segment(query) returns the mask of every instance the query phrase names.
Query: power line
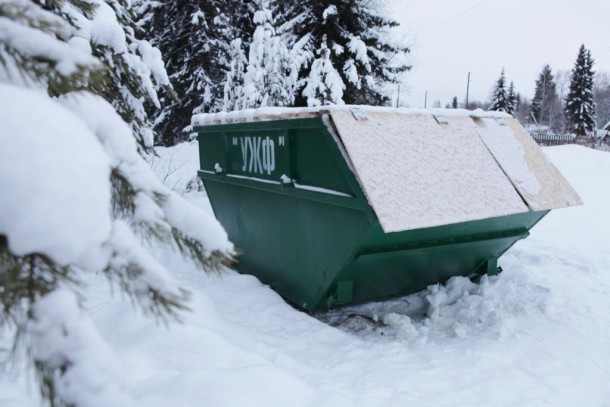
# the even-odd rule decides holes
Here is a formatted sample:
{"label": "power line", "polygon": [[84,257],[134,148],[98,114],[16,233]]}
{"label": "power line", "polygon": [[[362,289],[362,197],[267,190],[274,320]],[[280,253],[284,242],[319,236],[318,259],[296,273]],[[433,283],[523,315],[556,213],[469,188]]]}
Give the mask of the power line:
{"label": "power line", "polygon": [[454,21],[464,15],[468,13],[477,8],[486,2],[488,1],[486,0],[481,0],[480,2],[469,8],[450,18],[444,22],[428,31],[428,32],[424,33],[424,37],[438,30],[448,24]]}

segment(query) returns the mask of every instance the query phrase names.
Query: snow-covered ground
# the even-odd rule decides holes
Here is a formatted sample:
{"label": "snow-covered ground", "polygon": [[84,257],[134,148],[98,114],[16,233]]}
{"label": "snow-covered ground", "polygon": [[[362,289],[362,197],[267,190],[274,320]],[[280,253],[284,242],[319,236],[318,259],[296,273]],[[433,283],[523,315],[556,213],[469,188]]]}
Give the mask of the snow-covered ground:
{"label": "snow-covered ground", "polygon": [[[405,406],[540,406],[610,406],[610,154],[575,146],[558,146],[544,150],[584,199],[585,206],[554,211],[532,230],[532,236],[520,242],[500,259],[504,271],[499,277],[483,278],[478,286],[463,278],[452,279],[446,286],[433,286],[424,292],[391,301],[356,306],[312,317],[296,310],[253,277],[228,272],[221,276],[204,274],[172,253],[160,252],[159,257],[173,270],[179,282],[191,291],[191,312],[183,313],[183,323],[158,324],[134,310],[129,301],[112,295],[103,277],[92,277],[86,305],[98,326],[120,358],[115,374],[122,376],[135,405],[146,406]],[[168,186],[182,193],[195,172],[198,163],[196,143],[186,143],[171,149],[162,149],[152,165]],[[38,406],[37,388],[22,369],[20,373],[0,376],[0,406]],[[186,193],[189,200],[209,209],[204,193]]]}

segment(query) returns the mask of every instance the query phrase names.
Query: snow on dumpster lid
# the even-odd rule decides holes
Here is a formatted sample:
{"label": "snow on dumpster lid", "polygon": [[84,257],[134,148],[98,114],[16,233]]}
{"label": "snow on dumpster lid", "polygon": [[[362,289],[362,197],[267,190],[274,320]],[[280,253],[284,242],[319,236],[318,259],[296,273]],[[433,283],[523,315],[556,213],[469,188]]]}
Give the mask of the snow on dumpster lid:
{"label": "snow on dumpster lid", "polygon": [[502,169],[507,175],[523,199],[531,210],[537,211],[554,209],[582,204],[581,199],[571,186],[543,153],[536,143],[529,135],[517,119],[511,118],[500,122],[487,118],[476,118],[477,132]]}
{"label": "snow on dumpster lid", "polygon": [[326,106],[295,108],[269,107],[228,112],[209,113],[192,115],[191,126],[201,126],[234,123],[290,119],[314,117],[318,117],[331,112],[329,111],[343,111],[369,113],[373,112],[380,113],[399,113],[411,115],[435,115],[457,117],[469,117],[473,116],[491,118],[509,118],[511,116],[501,112],[486,112],[481,110],[471,111],[460,109],[419,109],[395,108],[371,106],[351,105],[338,105],[334,106]]}
{"label": "snow on dumpster lid", "polygon": [[[528,208],[476,132],[476,127],[470,115],[458,115],[407,114],[400,112],[366,112],[366,118],[358,119],[350,111],[332,110],[330,114],[349,155],[360,183],[385,232],[388,233],[451,224],[527,212]],[[503,120],[504,116],[491,116]]]}
{"label": "snow on dumpster lid", "polygon": [[369,111],[362,115],[343,110],[332,110],[330,114],[366,195],[386,233],[471,221],[526,212],[530,210],[539,211],[581,204],[581,200],[573,189],[550,162],[516,119],[508,115],[446,110],[415,114],[397,111]]}

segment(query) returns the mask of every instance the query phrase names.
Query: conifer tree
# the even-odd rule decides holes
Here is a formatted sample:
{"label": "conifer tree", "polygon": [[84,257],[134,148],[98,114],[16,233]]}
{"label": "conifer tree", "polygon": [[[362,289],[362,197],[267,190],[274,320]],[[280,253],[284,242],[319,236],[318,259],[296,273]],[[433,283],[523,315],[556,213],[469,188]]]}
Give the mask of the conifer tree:
{"label": "conifer tree", "polygon": [[594,65],[590,50],[587,50],[585,46],[581,44],[574,67],[571,73],[569,91],[566,97],[564,114],[570,130],[579,136],[583,136],[595,129],[594,77],[593,65]]}
{"label": "conifer tree", "polygon": [[202,113],[222,110],[226,75],[235,56],[230,42],[235,39],[242,40],[240,26],[236,20],[239,16],[239,24],[244,24],[243,14],[246,6],[240,2],[224,0],[208,1],[154,1],[138,0],[138,14],[143,17],[142,26],[152,44],[158,47],[166,59],[166,68],[175,91],[175,95],[168,95],[162,100],[163,108],[159,113],[155,126],[159,137],[155,143],[168,146],[187,139],[189,134],[185,130],[190,123],[190,119],[193,113]]}
{"label": "conifer tree", "polygon": [[246,69],[248,63],[241,40],[239,38],[232,41],[230,45],[230,50],[228,54],[230,63],[228,73],[227,71],[224,86],[224,93],[222,111],[231,111],[238,110],[243,106],[245,98],[244,93],[244,81]]}
{"label": "conifer tree", "polygon": [[508,90],[507,97],[508,101],[507,108],[506,112],[512,115],[515,115],[518,106],[518,97],[515,91],[514,87],[514,83],[512,80]]}
{"label": "conifer tree", "polygon": [[531,123],[531,108],[530,101],[525,97],[518,93],[517,93],[516,97],[517,103],[516,102],[517,107],[514,116],[518,118],[522,125],[527,125]]}
{"label": "conifer tree", "polygon": [[546,64],[543,68],[536,82],[535,95],[532,100],[531,113],[539,125],[548,125],[556,128],[558,124],[559,100],[557,94],[557,87],[550,65]]}
{"label": "conifer tree", "polygon": [[596,74],[595,87],[594,86],[596,110],[596,120],[599,127],[606,126],[610,121],[610,75],[606,72],[601,72]]}
{"label": "conifer tree", "polygon": [[254,108],[268,106],[290,106],[294,100],[294,94],[298,75],[297,66],[292,63],[287,47],[276,33],[273,25],[274,21],[268,0],[255,0],[256,10],[253,17],[253,22],[256,27],[252,36],[252,41],[249,46],[249,53],[248,64],[244,78],[244,93],[243,108]]}
{"label": "conifer tree", "polygon": [[[410,51],[407,47],[394,41],[388,31],[399,23],[381,14],[374,2],[363,0],[305,0],[297,3],[276,1],[280,32],[286,40],[290,50],[298,50],[296,64],[301,66],[301,93],[297,97],[296,105],[304,105],[316,103],[311,101],[311,89],[317,87],[318,83],[311,83],[320,76],[314,73],[314,65],[319,74],[322,67],[329,73],[331,67],[338,75],[344,88],[342,101],[349,104],[359,104],[382,105],[389,103],[389,99],[381,89],[384,84],[397,82],[399,74],[409,69],[402,58]],[[332,99],[325,99],[323,103],[333,103]]]}
{"label": "conifer tree", "polygon": [[453,97],[451,106],[453,109],[457,109],[458,107],[458,101],[457,97]]}
{"label": "conifer tree", "polygon": [[307,85],[303,90],[302,95],[307,98],[307,102],[308,106],[332,105],[339,105],[344,104],[343,97],[345,86],[339,73],[334,67],[330,58],[330,52],[324,41],[319,52],[319,56],[313,63],[310,71],[309,76],[306,80]]}
{"label": "conifer tree", "polygon": [[[77,26],[82,25],[81,30],[85,30],[87,26],[91,27],[94,40],[90,42],[92,54],[106,66],[108,80],[100,87],[93,86],[95,92],[111,103],[124,120],[131,126],[140,148],[146,150],[153,146],[154,141],[153,124],[149,113],[161,107],[157,91],[163,89],[165,93],[172,92],[168,77],[162,61],[160,52],[147,41],[137,36],[140,32],[133,18],[134,12],[124,1],[119,0],[93,1],[83,2],[68,2],[84,11],[67,17],[73,19],[72,23]],[[98,31],[106,24],[111,23],[119,27],[105,40]],[[59,8],[58,4],[64,3],[52,0],[47,7]]]}
{"label": "conifer tree", "polygon": [[509,100],[509,94],[506,88],[506,81],[505,76],[504,69],[502,69],[501,74],[499,78],[496,83],[493,93],[491,105],[489,106],[488,110],[493,111],[497,111],[508,112],[511,106],[511,102]]}
{"label": "conifer tree", "polygon": [[[87,274],[103,273],[143,311],[163,319],[173,318],[186,304],[187,295],[148,251],[149,245],[170,245],[206,270],[217,268],[230,259],[232,249],[219,225],[161,184],[142,157],[150,142],[146,104],[157,101],[156,89],[168,83],[159,52],[147,42],[138,39],[129,16],[133,13],[127,4],[113,0],[59,1],[9,0],[0,3],[0,88],[14,97],[14,103],[27,106],[14,117],[3,113],[3,126],[20,131],[10,135],[0,131],[0,162],[12,160],[25,168],[36,168],[42,161],[62,166],[63,161],[35,148],[16,158],[11,156],[14,147],[38,142],[35,129],[64,148],[82,147],[68,159],[78,159],[81,153],[78,180],[95,180],[79,191],[59,187],[76,181],[59,179],[54,190],[49,183],[39,187],[16,184],[15,177],[23,172],[0,175],[0,190],[3,195],[3,208],[0,215],[0,330],[14,334],[13,356],[25,353],[37,374],[42,397],[52,406],[109,405],[130,405],[128,398],[105,365],[111,355],[87,315],[79,308],[76,289],[82,294]],[[30,114],[25,110],[30,106],[50,113],[37,115],[46,123],[28,123]],[[28,217],[63,221],[67,223],[28,224]],[[16,216],[25,206],[29,212],[27,216]],[[77,221],[94,224],[88,229]],[[47,166],[46,172],[62,171]],[[105,357],[90,357],[101,351]],[[34,225],[39,233],[28,232]],[[41,200],[44,206],[31,205]],[[37,128],[50,122],[53,126]]]}

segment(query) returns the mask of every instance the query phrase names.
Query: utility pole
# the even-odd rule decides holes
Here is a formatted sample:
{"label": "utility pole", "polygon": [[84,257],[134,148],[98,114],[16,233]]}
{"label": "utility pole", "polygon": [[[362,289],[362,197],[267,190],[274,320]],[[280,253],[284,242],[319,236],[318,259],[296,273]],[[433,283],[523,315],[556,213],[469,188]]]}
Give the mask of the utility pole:
{"label": "utility pole", "polygon": [[466,100],[465,109],[468,109],[469,101],[469,94],[470,76],[471,74],[469,70],[468,74],[467,83],[466,96]]}
{"label": "utility pole", "polygon": [[399,102],[400,100],[401,85],[399,82],[398,87],[398,91],[397,95],[396,108],[399,108],[400,106]]}
{"label": "utility pole", "polygon": [[425,109],[427,108],[427,96],[428,92],[426,89],[425,94],[424,110]]}

